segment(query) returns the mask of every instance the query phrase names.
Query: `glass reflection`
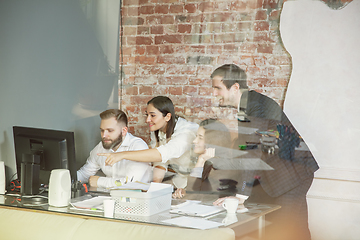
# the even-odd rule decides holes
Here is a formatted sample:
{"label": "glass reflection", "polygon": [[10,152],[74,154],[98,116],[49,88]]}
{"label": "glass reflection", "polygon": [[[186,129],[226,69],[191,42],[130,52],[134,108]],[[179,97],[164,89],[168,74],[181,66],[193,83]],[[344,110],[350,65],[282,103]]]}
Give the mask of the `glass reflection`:
{"label": "glass reflection", "polygon": [[[277,103],[272,99],[253,90],[249,91],[246,82],[246,72],[236,65],[232,64],[222,66],[215,70],[211,76],[215,95],[219,101],[219,106],[238,109],[233,120],[225,119],[207,119],[201,122],[194,142],[193,151],[195,155],[193,168],[188,176],[188,183],[185,189],[179,186],[173,197],[183,197],[187,192],[216,193],[221,197],[215,203],[221,205],[223,201],[229,197],[234,197],[238,194],[249,196],[246,202],[264,203],[281,205],[281,209],[269,216],[273,224],[269,229],[269,236],[275,236],[279,239],[310,239],[310,233],[308,228],[306,194],[310,187],[314,177],[314,172],[319,168],[314,158],[303,140]],[[232,125],[235,120],[237,124],[237,131],[234,133]],[[271,148],[262,146],[271,143]],[[181,164],[177,163],[177,169],[181,169]]]}
{"label": "glass reflection", "polygon": [[[216,69],[211,76],[214,89],[214,95],[218,97],[220,104],[237,108],[238,112],[237,116],[239,129],[238,137],[235,141],[234,147],[239,146],[245,146],[246,154],[235,160],[241,161],[250,159],[254,163],[253,159],[260,159],[260,163],[264,163],[272,169],[261,169],[258,164],[254,169],[244,168],[235,180],[243,185],[238,193],[250,196],[248,202],[272,203],[281,205],[281,210],[275,212],[270,218],[274,224],[269,231],[271,236],[277,236],[277,239],[310,239],[310,233],[308,227],[306,194],[312,183],[315,171],[319,168],[311,153],[303,140],[300,148],[301,138],[279,106],[274,100],[257,92],[247,90],[245,71],[233,65],[224,65]],[[269,137],[277,138],[279,148],[269,151],[262,151],[260,141]],[[240,129],[245,127],[257,130],[250,134],[245,134]],[[258,146],[253,148],[254,143]],[[283,231],[284,227],[288,231]]]}

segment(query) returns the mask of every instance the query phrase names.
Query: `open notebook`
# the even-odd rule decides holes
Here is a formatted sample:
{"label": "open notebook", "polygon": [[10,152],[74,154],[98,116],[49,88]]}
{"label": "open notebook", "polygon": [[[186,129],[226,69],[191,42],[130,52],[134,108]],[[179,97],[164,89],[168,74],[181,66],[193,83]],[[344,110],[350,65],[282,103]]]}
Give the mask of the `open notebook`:
{"label": "open notebook", "polygon": [[191,216],[202,217],[206,217],[226,210],[222,207],[218,206],[214,206],[204,205],[197,202],[191,201],[187,201],[187,202],[174,206],[173,205],[170,211],[170,213],[175,213],[180,215]]}

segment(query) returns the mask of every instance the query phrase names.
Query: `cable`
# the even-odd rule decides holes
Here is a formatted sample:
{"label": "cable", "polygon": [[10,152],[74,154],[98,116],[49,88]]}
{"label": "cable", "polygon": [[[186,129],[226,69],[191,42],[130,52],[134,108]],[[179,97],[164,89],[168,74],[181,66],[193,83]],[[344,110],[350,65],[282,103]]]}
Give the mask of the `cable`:
{"label": "cable", "polygon": [[14,176],[17,175],[17,172],[16,172],[11,176],[10,181],[12,181]]}
{"label": "cable", "polygon": [[48,199],[48,197],[40,195],[24,195],[26,196],[22,196],[22,198],[41,198]]}
{"label": "cable", "polygon": [[43,206],[48,204],[48,201],[44,202],[40,202],[40,201],[37,203],[25,203],[21,200],[37,198],[41,199],[42,198],[47,200],[48,198],[48,197],[40,195],[25,195],[27,196],[22,196],[20,200],[21,201],[17,200],[15,200],[19,203],[24,206]]}

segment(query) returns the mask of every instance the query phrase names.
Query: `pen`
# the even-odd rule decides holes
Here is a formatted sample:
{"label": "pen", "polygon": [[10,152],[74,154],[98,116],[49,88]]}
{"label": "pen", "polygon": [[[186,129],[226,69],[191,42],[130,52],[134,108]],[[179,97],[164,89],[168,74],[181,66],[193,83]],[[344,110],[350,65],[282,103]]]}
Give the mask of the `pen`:
{"label": "pen", "polygon": [[256,144],[247,144],[245,145],[239,145],[240,150],[255,149],[259,146]]}

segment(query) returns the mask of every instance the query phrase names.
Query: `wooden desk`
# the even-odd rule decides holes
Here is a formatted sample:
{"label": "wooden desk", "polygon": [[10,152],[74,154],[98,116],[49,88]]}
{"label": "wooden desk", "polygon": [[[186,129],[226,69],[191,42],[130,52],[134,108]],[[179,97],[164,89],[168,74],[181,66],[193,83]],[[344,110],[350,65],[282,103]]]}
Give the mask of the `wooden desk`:
{"label": "wooden desk", "polygon": [[[245,203],[244,205],[249,211],[242,213],[236,213],[237,221],[235,222],[224,226],[232,228],[235,232],[237,238],[248,233],[252,231],[258,231],[258,236],[260,240],[265,234],[266,219],[266,215],[270,213],[280,209],[282,207],[278,205],[269,204],[253,203]],[[210,205],[216,200],[218,199],[219,195],[215,193],[213,194],[187,193],[182,201],[187,200],[200,200],[202,203]],[[218,222],[223,222],[227,216],[225,211],[221,213],[210,217],[206,219]]]}
{"label": "wooden desk", "polygon": [[[81,218],[94,218],[109,221],[123,221],[140,223],[153,224],[165,226],[170,226],[161,221],[168,219],[179,217],[177,214],[171,214],[167,211],[147,217],[127,215],[115,214],[114,218],[105,218],[101,212],[81,211],[73,210],[69,207],[58,208],[49,206],[46,202],[37,206],[31,206],[27,203],[22,202],[16,196],[1,196],[0,206],[3,207],[19,208],[19,210],[30,211],[41,211],[56,214],[70,214],[75,215]],[[237,234],[239,236],[246,233],[236,231],[246,224],[252,222],[257,222],[256,230],[259,232],[259,237],[264,236],[265,219],[265,215],[280,208],[278,205],[262,204],[255,204],[251,203],[249,204],[245,204],[249,211],[245,213],[237,213],[237,222],[229,224],[224,223],[224,227],[232,228]],[[190,194],[192,193],[186,195],[185,199],[179,200],[173,200],[175,204],[186,200],[199,200],[206,204],[211,205],[219,196],[215,194]],[[206,218],[211,221],[222,223],[227,216],[225,211]]]}

